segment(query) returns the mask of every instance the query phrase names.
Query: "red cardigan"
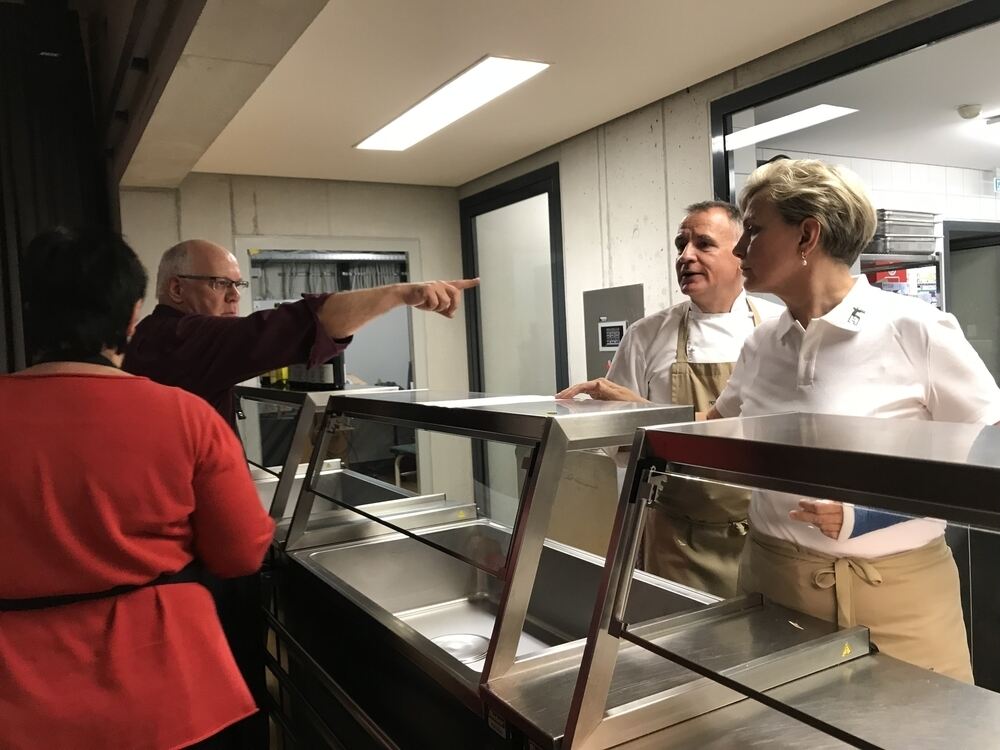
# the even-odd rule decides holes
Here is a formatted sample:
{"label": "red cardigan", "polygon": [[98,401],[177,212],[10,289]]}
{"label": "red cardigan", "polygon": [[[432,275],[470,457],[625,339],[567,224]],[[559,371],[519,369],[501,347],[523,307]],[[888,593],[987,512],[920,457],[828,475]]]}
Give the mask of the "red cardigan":
{"label": "red cardigan", "polygon": [[[259,504],[238,440],[206,402],[177,388],[161,386],[144,378],[107,375],[0,376],[0,500],[3,510],[0,526],[0,598],[11,599],[100,591],[122,584],[139,584],[184,567],[194,557],[220,576],[247,575],[258,568],[272,536],[274,525]],[[119,748],[161,750],[189,745],[256,711],[229,651],[209,592],[196,583],[149,587],[120,596],[40,610],[0,613],[0,748]]]}

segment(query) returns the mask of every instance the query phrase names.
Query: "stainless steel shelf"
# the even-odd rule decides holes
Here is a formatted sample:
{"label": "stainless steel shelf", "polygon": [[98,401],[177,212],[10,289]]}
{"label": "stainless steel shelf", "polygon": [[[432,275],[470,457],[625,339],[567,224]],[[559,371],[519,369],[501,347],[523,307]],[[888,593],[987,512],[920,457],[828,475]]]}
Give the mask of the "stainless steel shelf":
{"label": "stainless steel shelf", "polygon": [[916,515],[926,515],[1000,530],[1000,431],[990,426],[808,414],[786,414],[666,426],[645,432],[653,453],[684,474],[774,490],[844,500]]}
{"label": "stainless steel shelf", "polygon": [[930,254],[894,254],[864,253],[860,256],[861,270],[865,273],[880,271],[887,271],[930,266],[939,264],[941,257],[938,251]]}

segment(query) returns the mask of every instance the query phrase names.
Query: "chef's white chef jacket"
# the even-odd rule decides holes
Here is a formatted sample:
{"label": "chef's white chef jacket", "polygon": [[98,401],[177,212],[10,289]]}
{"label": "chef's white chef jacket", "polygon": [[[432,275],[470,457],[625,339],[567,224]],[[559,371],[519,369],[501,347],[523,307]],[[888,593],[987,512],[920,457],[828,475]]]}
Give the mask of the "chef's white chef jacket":
{"label": "chef's white chef jacket", "polygon": [[[688,361],[694,363],[720,363],[736,361],[745,340],[754,331],[754,319],[747,303],[747,295],[742,291],[728,313],[704,313],[690,299],[640,319],[628,328],[613,359],[607,378],[658,404],[672,404],[670,369],[676,359],[676,350],[679,327],[686,311],[690,310],[689,320]],[[753,296],[752,301],[762,321],[777,317],[785,307]]]}
{"label": "chef's white chef jacket", "polygon": [[[804,329],[787,311],[758,327],[748,338],[730,380],[714,406],[722,416],[752,416],[781,412],[798,412],[987,424],[1000,422],[1000,389],[975,350],[967,341],[956,319],[923,301],[872,288],[862,275],[841,303]],[[782,493],[755,492],[750,511],[751,528],[825,554],[871,558],[914,549],[943,535],[945,523],[935,519],[912,519],[853,537],[854,509],[845,504],[845,524],[838,540],[829,539],[814,527],[788,519],[788,511],[798,506],[798,497]]]}

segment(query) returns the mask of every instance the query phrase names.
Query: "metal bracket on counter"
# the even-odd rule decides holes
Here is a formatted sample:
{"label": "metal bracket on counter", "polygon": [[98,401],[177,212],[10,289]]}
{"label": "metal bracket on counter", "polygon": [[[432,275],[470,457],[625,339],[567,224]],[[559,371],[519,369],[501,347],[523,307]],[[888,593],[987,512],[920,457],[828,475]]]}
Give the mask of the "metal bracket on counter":
{"label": "metal bracket on counter", "polygon": [[660,472],[653,468],[649,468],[643,474],[635,497],[644,502],[645,506],[650,506],[654,504],[669,478],[669,474]]}

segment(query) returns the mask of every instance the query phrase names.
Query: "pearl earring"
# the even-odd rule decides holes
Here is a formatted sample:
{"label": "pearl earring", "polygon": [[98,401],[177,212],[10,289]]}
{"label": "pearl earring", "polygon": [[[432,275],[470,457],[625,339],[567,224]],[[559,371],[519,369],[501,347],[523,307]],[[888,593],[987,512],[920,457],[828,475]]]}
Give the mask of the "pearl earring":
{"label": "pearl earring", "polygon": [[802,252],[801,257],[802,266],[804,266],[804,267],[808,265],[807,260],[804,254]]}

